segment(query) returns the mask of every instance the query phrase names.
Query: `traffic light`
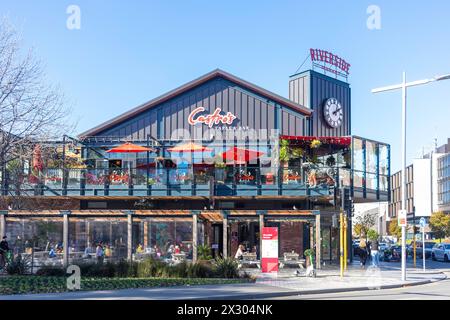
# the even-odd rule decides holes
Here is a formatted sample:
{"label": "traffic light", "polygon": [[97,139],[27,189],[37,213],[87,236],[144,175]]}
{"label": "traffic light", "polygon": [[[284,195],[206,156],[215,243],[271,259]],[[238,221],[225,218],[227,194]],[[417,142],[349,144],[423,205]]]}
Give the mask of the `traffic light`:
{"label": "traffic light", "polygon": [[342,209],[347,212],[351,210],[353,203],[353,202],[350,196],[350,189],[346,188],[342,188],[341,191],[341,197],[342,205]]}

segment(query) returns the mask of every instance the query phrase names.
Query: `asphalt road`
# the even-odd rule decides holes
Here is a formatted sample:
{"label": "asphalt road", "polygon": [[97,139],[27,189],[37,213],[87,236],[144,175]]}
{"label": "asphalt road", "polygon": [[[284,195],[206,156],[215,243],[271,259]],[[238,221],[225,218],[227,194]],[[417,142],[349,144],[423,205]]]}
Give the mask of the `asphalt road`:
{"label": "asphalt road", "polygon": [[[308,295],[298,296],[293,296],[276,298],[273,300],[450,300],[450,263],[446,263],[438,261],[433,261],[429,258],[426,262],[427,270],[430,271],[444,272],[448,276],[446,280],[440,281],[430,284],[394,289],[375,290],[354,292],[347,292],[327,294]],[[419,269],[422,264],[422,260],[417,260],[417,266]],[[400,263],[392,263],[391,265],[396,268],[400,267]],[[412,267],[412,262],[409,258],[408,263],[408,267]]]}
{"label": "asphalt road", "polygon": [[379,290],[373,291],[349,292],[330,294],[310,295],[285,297],[279,298],[274,300],[450,300],[450,280],[444,280],[435,283],[411,287],[396,289]]}

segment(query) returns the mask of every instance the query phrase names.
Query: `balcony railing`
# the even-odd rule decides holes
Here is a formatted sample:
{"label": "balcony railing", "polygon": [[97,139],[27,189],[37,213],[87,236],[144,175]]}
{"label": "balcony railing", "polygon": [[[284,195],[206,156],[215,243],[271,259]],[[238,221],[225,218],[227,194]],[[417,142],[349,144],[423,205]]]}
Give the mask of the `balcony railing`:
{"label": "balcony railing", "polygon": [[46,169],[37,176],[9,177],[8,182],[2,191],[6,195],[42,195],[46,196],[69,195],[142,196],[209,196],[214,195],[223,196],[289,195],[293,196],[310,195],[331,195],[336,186],[350,186],[350,170],[344,169],[317,169],[312,172],[299,167],[282,167],[278,168],[266,167],[226,167],[222,168],[212,167],[193,168],[107,169]]}

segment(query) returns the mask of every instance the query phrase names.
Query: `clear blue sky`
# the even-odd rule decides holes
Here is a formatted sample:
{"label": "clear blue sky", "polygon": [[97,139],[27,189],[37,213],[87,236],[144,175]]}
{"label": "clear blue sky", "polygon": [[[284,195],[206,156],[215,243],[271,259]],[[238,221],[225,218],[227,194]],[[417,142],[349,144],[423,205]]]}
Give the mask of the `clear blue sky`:
{"label": "clear blue sky", "polygon": [[[354,134],[391,143],[393,171],[400,169],[401,93],[370,94],[372,88],[401,82],[402,71],[407,71],[409,80],[416,80],[450,72],[450,2],[446,0],[417,1],[397,0],[348,1],[343,0],[301,1],[248,1],[174,0],[146,1],[66,0],[14,1],[0,0],[0,14],[7,14],[14,24],[22,31],[26,46],[34,46],[37,55],[46,63],[49,80],[60,85],[73,105],[75,117],[79,119],[77,131],[81,132],[216,68],[220,68],[284,96],[288,95],[288,78],[306,58],[310,47],[327,49],[341,55],[352,64],[350,80],[353,92],[352,124]],[[436,137],[441,145],[450,137],[450,81],[410,90],[409,98],[408,160],[421,153],[422,147],[430,148]],[[67,30],[66,25],[66,9],[72,3],[81,8],[81,30]],[[381,30],[370,30],[366,27],[367,7],[376,3],[381,9]]]}

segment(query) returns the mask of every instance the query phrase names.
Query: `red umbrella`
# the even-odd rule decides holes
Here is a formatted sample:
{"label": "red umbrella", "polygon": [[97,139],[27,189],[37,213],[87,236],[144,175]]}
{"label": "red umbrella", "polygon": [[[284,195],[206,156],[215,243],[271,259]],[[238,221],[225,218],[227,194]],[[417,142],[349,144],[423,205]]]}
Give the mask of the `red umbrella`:
{"label": "red umbrella", "polygon": [[189,143],[181,144],[177,146],[167,149],[170,152],[203,152],[212,151],[212,149],[191,142]]}
{"label": "red umbrella", "polygon": [[108,153],[133,153],[150,152],[154,152],[154,150],[153,149],[144,147],[127,142],[128,143],[123,144],[119,146],[106,151]]}
{"label": "red umbrella", "polygon": [[[108,153],[136,153],[134,154],[145,152],[154,152],[154,150],[150,148],[144,147],[127,142],[128,143],[123,144],[119,146],[106,151]],[[131,173],[131,162],[129,169]]]}
{"label": "red umbrella", "polygon": [[238,164],[241,164],[246,163],[258,158],[264,154],[263,152],[262,152],[234,147],[234,148],[230,149],[222,154],[222,157],[226,163],[230,162]]}

